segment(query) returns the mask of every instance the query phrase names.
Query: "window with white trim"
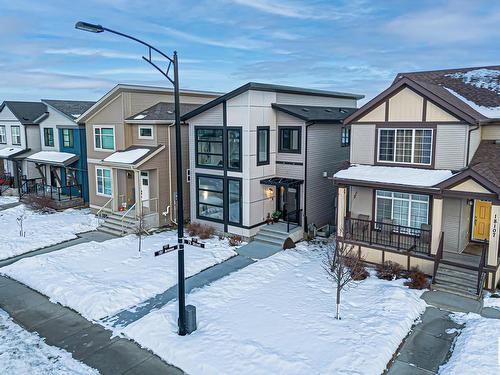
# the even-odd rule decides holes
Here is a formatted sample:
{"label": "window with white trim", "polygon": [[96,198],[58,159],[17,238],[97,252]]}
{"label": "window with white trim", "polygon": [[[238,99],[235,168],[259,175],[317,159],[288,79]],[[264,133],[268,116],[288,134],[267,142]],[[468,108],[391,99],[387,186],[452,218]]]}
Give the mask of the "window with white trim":
{"label": "window with white trim", "polygon": [[4,125],[0,125],[0,142],[1,144],[5,144],[7,143],[6,130],[6,126]]}
{"label": "window with white trim", "polygon": [[21,145],[21,136],[20,127],[18,126],[11,126],[11,134],[12,144],[15,145]]}
{"label": "window with white trim", "polygon": [[429,196],[425,195],[376,190],[376,221],[381,223],[383,219],[392,219],[396,225],[400,225],[415,228],[421,228],[421,224],[428,224],[429,208]]}
{"label": "window with white trim", "polygon": [[378,140],[378,161],[383,162],[409,164],[413,164],[430,165],[432,160],[433,129],[413,129],[403,128],[401,129],[379,129]]}
{"label": "window with white trim", "polygon": [[114,128],[112,127],[98,126],[94,126],[94,148],[97,150],[115,150],[115,145]]}
{"label": "window with white trim", "polygon": [[102,168],[96,167],[96,191],[97,195],[102,195],[112,197],[112,182],[111,169],[106,168]]}
{"label": "window with white trim", "polygon": [[140,139],[152,139],[154,138],[153,133],[153,127],[151,126],[139,126],[138,131],[139,132],[138,137]]}

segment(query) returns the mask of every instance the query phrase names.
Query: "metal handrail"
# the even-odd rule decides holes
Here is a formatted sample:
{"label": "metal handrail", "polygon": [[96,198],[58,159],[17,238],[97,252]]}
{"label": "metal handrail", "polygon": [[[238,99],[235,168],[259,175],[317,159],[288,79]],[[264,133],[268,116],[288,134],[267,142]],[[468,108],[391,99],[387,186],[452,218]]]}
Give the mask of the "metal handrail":
{"label": "metal handrail", "polygon": [[484,278],[483,274],[486,272],[484,272],[484,268],[486,261],[486,256],[487,248],[486,244],[483,244],[483,246],[480,260],[479,265],[478,273],[477,288],[477,295],[480,296],[482,292],[482,290],[484,286]]}
{"label": "metal handrail", "polygon": [[124,220],[127,215],[136,207],[136,203],[135,203],[122,215],[121,220],[121,233],[124,234]]}
{"label": "metal handrail", "polygon": [[154,202],[154,211],[150,209],[152,208],[148,206],[149,212],[148,211],[149,214],[154,213],[158,213],[158,208],[159,200],[156,196],[156,198],[151,198],[146,200],[142,200],[141,203],[141,212],[144,213],[144,203],[147,202]]}
{"label": "metal handrail", "polygon": [[287,231],[288,232],[290,232],[290,216],[293,214],[295,214],[298,222],[297,225],[298,227],[300,224],[300,217],[299,215],[302,210],[303,209],[297,209],[286,213]]}
{"label": "metal handrail", "polygon": [[443,256],[444,242],[444,234],[442,231],[440,234],[439,243],[435,258],[434,265],[432,282],[434,285],[435,281],[437,272],[439,265],[440,262]]}
{"label": "metal handrail", "polygon": [[96,216],[98,219],[101,218],[101,213],[105,208],[105,207],[109,205],[109,203],[113,202],[114,198],[115,197],[111,197],[101,208],[97,211]]}

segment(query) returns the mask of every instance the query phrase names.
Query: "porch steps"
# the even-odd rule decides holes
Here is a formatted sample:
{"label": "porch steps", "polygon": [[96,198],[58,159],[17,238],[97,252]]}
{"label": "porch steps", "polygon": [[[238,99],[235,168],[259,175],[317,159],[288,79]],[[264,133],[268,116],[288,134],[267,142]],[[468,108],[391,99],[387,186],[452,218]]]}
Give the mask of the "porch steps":
{"label": "porch steps", "polygon": [[133,218],[129,217],[125,217],[123,220],[123,229],[122,226],[122,214],[111,213],[107,213],[107,216],[97,230],[105,233],[112,234],[116,236],[121,236],[130,234],[134,232],[137,225],[137,221]]}
{"label": "porch steps", "polygon": [[478,300],[480,296],[477,295],[477,271],[457,266],[444,263],[440,263],[436,275],[432,288],[434,290],[442,291]]}
{"label": "porch steps", "polygon": [[274,225],[267,225],[261,227],[253,240],[282,247],[289,236],[289,233],[278,228],[274,228]]}

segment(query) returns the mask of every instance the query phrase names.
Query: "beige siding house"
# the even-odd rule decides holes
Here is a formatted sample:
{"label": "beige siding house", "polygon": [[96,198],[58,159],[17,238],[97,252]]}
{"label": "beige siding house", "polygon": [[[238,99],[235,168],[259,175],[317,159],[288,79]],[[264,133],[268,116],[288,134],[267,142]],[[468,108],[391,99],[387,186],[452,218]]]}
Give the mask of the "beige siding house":
{"label": "beige siding house", "polygon": [[391,86],[346,119],[352,130],[351,166],[335,174],[334,181],[338,189],[338,235],[356,246],[360,254],[367,262],[380,263],[390,260],[398,263],[408,269],[416,267],[433,276],[433,288],[470,296],[479,296],[483,288],[494,289],[499,280],[500,166],[500,66],[399,74]]}
{"label": "beige siding house", "polygon": [[[158,227],[175,222],[176,212],[175,132],[172,89],[127,85],[118,85],[78,118],[78,123],[85,123],[86,128],[90,207],[102,217],[106,217],[101,230],[116,233],[127,233],[137,226],[138,219],[142,217],[146,227]],[[221,94],[200,91],[180,90],[181,110],[187,112],[219,96]],[[185,162],[184,175],[186,199],[189,195],[187,172],[188,164],[188,127],[183,125],[183,150],[185,150]]]}
{"label": "beige siding house", "polygon": [[[354,112],[360,95],[257,83],[249,83],[185,115],[182,120],[189,122],[191,186],[191,220],[214,226],[220,232],[235,234],[248,238],[255,237],[262,241],[283,245],[283,240],[290,236],[297,240],[303,238],[303,231],[313,224],[318,228],[335,222],[334,190],[329,179],[349,157],[348,130],[342,128],[342,120]],[[274,213],[278,214],[281,221],[273,225],[266,225],[266,220]],[[341,133],[346,134],[346,143],[341,145]]]}

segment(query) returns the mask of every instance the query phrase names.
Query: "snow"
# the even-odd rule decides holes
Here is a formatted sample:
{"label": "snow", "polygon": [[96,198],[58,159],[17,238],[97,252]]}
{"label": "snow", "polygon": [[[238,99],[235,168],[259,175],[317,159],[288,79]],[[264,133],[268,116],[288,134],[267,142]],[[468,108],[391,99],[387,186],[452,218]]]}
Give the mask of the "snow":
{"label": "snow", "polygon": [[447,91],[448,91],[459,99],[461,100],[478,112],[485,116],[489,118],[500,118],[500,106],[498,107],[489,107],[481,106],[470,100],[462,96],[451,89],[445,87]]}
{"label": "snow", "polygon": [[449,77],[458,79],[462,79],[464,83],[469,84],[475,86],[479,88],[484,88],[496,92],[500,94],[500,86],[499,82],[500,76],[500,70],[495,70],[483,68],[479,68],[481,69],[476,69],[465,72],[459,72],[447,75]]}
{"label": "snow", "polygon": [[147,149],[137,148],[139,149],[134,149],[126,151],[118,151],[107,157],[103,161],[107,162],[111,162],[127,164],[131,164],[148,153],[151,150]]}
{"label": "snow", "polygon": [[403,279],[391,282],[371,277],[345,292],[343,297],[342,320],[335,320],[335,292],[322,267],[324,254],[320,248],[299,243],[296,249],[284,251],[249,266],[188,295],[187,302],[196,306],[198,329],[188,337],[177,336],[177,305],[176,300],[125,328],[122,333],[190,374],[252,374],[381,374],[414,322],[424,310],[426,305],[420,298],[422,291],[411,290],[403,286]]}
{"label": "snow", "polygon": [[27,159],[29,160],[46,162],[51,163],[63,163],[70,159],[75,157],[76,155],[72,153],[61,152],[51,151],[41,151],[31,155]]}
{"label": "snow", "polygon": [[439,374],[446,375],[476,374],[487,375],[496,375],[500,373],[500,320],[484,318],[479,315],[471,313],[467,314],[457,313],[453,315],[454,320],[461,324],[465,324],[455,343],[452,355],[448,362],[439,368]]}
{"label": "snow", "polygon": [[18,201],[18,197],[16,196],[0,196],[0,206],[8,204],[17,202]]}
{"label": "snow", "polygon": [[22,151],[24,151],[24,149],[20,147],[5,147],[7,148],[0,149],[0,157],[6,158],[10,156],[14,155],[21,152]]}
{"label": "snow", "polygon": [[432,187],[441,182],[453,176],[451,170],[436,170],[400,167],[373,166],[369,165],[353,165],[336,173],[333,177],[340,179],[374,182],[425,187]]}
{"label": "snow", "polygon": [[72,114],[71,116],[75,118],[75,119],[81,116],[83,114]]}
{"label": "snow", "polygon": [[[163,244],[177,244],[177,231],[169,231],[143,237],[142,254],[138,257],[138,238],[134,235],[109,240],[102,243],[92,242],[80,244],[59,251],[23,259],[0,270],[3,273],[50,297],[51,301],[56,302],[74,309],[90,320],[96,320],[113,315],[124,309],[138,304],[166,290],[177,283],[177,252],[175,251],[155,257],[153,252],[162,249]],[[236,255],[226,239],[221,241],[217,238],[201,241],[206,244],[205,249],[185,244],[185,271],[187,277]]]}
{"label": "snow", "polygon": [[[96,229],[98,223],[94,216],[87,210],[81,210],[69,209],[64,211],[51,214],[42,214],[32,211],[22,204],[15,207],[0,211],[0,251],[0,259],[4,259],[76,238],[76,233],[86,232]],[[25,215],[23,222],[24,237],[20,237],[20,228],[16,220],[23,214]]]}
{"label": "snow", "polygon": [[500,310],[500,295],[496,293],[496,297],[494,297],[489,293],[488,293],[483,300],[483,306],[485,307],[489,307],[494,308]]}
{"label": "snow", "polygon": [[0,310],[0,367],[2,370],[2,374],[35,375],[44,375],[48,374],[53,375],[99,375],[98,371],[89,367],[73,358],[70,353],[56,347],[47,345],[37,334],[28,332],[13,322],[5,311]]}
{"label": "snow", "polygon": [[140,114],[134,117],[135,120],[141,120],[145,118],[147,116],[143,114]]}

